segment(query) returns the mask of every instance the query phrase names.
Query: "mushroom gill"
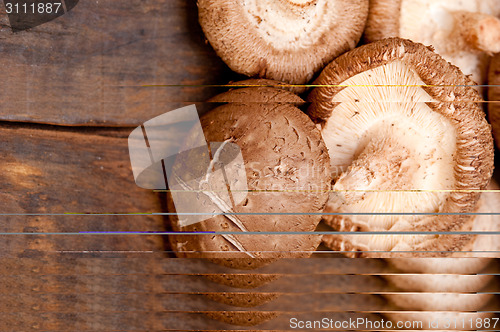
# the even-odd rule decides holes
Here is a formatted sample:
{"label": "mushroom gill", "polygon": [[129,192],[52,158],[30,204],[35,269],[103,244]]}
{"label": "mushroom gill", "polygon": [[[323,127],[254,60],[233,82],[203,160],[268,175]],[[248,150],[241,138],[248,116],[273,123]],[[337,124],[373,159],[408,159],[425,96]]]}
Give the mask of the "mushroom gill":
{"label": "mushroom gill", "polygon": [[422,234],[417,232],[431,231],[437,232],[470,230],[474,221],[467,213],[476,211],[481,189],[485,189],[492,175],[493,153],[491,131],[477,103],[480,99],[465,75],[423,45],[395,38],[366,45],[337,58],[325,69],[315,83],[318,87],[313,90],[309,97],[310,102],[309,113],[317,121],[329,151],[334,180],[333,192],[327,205],[325,221],[337,231],[414,232],[410,234],[346,235],[325,235],[324,242],[334,249],[350,252],[361,250],[365,256],[388,256],[416,251],[411,255],[439,256],[462,248],[473,240],[473,235]]}

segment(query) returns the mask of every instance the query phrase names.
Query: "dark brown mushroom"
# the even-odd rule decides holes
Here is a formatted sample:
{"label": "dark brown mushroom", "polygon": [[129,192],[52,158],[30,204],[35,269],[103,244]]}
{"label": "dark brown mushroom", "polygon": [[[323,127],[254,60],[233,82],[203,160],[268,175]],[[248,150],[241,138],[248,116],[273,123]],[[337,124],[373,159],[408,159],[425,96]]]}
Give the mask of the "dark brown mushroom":
{"label": "dark brown mushroom", "polygon": [[[223,232],[228,234],[177,234],[170,237],[172,247],[178,256],[208,258],[226,266],[246,269],[259,267],[275,259],[286,257],[307,257],[313,253],[321,240],[321,236],[312,234],[320,220],[331,183],[328,154],[320,133],[311,120],[293,104],[301,100],[289,91],[268,87],[253,87],[233,90],[211,100],[229,102],[202,116],[201,121],[207,142],[230,142],[240,147],[244,162],[248,190],[246,198],[226,212],[230,214],[208,217],[205,221],[182,227],[177,216],[172,217],[172,224],[175,231],[190,232]],[[178,165],[185,165],[181,171],[189,174],[191,165],[179,159]],[[272,232],[292,232],[285,235]],[[170,210],[174,209],[170,200]]]}

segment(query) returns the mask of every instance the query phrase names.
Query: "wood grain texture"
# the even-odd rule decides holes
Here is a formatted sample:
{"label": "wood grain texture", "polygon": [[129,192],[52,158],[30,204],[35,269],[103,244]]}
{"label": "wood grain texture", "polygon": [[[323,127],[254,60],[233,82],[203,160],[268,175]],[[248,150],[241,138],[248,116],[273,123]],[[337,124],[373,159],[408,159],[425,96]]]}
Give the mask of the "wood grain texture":
{"label": "wood grain texture", "polygon": [[[55,20],[29,30],[15,33],[8,27],[7,15],[0,15],[0,66],[2,73],[0,84],[0,120],[77,125],[135,126],[155,116],[176,108],[208,99],[212,94],[206,88],[186,85],[223,84],[235,77],[207,43],[197,19],[196,0],[133,0],[125,2],[88,0],[79,2],[73,10]],[[143,85],[174,85],[169,87],[143,87]]]}
{"label": "wood grain texture", "polygon": [[[226,323],[209,319],[210,313],[237,312],[244,317],[248,310],[213,302],[204,297],[204,292],[236,291],[230,288],[214,284],[195,272],[207,271],[201,266],[191,271],[192,275],[177,275],[178,271],[182,270],[187,266],[194,267],[189,259],[168,258],[158,254],[139,255],[135,257],[100,257],[54,254],[47,254],[36,257],[16,257],[0,259],[1,273],[0,293],[4,300],[0,304],[0,330],[22,331],[35,329],[72,331],[79,330],[108,331],[126,330],[155,331],[209,330],[214,329],[226,330],[239,329]],[[283,330],[288,328],[288,319],[297,316],[307,319],[323,316],[344,319],[350,315],[342,312],[348,308],[360,310],[369,306],[380,308],[385,306],[380,297],[358,294],[344,294],[349,291],[361,291],[370,285],[376,287],[380,280],[370,276],[317,276],[311,279],[305,275],[299,280],[292,275],[275,282],[275,288],[286,293],[276,301],[259,307],[254,310],[271,312],[279,317],[275,320],[266,322],[257,329]],[[313,275],[317,268],[312,266],[302,271]],[[262,291],[274,288],[269,284]],[[377,262],[367,261],[366,266]],[[324,292],[333,291],[330,295]]]}
{"label": "wood grain texture", "polygon": [[[131,172],[126,138],[129,130],[118,129],[66,128],[43,125],[1,123],[0,138],[2,154],[0,184],[0,230],[0,292],[4,300],[0,305],[0,331],[55,330],[66,331],[87,330],[134,329],[157,330],[157,320],[153,319],[155,303],[154,298],[156,286],[154,274],[156,266],[152,260],[155,254],[161,259],[169,259],[160,235],[79,235],[79,232],[144,231],[161,231],[166,229],[162,216],[142,215],[113,215],[109,216],[89,215],[65,215],[65,213],[145,213],[162,211],[161,198],[151,191],[141,189],[136,186]],[[50,234],[46,233],[77,233],[73,234]]]}

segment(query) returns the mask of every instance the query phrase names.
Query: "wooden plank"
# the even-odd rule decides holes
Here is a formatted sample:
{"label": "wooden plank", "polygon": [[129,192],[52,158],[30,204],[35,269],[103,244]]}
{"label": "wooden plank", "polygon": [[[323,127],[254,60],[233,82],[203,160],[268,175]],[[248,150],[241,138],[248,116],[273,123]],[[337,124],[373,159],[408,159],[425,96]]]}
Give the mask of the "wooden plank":
{"label": "wooden plank", "polygon": [[[107,216],[85,215],[64,215],[68,213],[119,213],[123,214],[161,212],[162,208],[161,198],[154,192],[136,187],[131,170],[127,142],[128,130],[68,129],[46,126],[36,127],[18,124],[1,124],[0,129],[0,138],[2,154],[0,185],[0,209],[1,213],[0,232],[7,233],[54,233],[67,232],[72,233],[96,231],[162,231],[165,226],[163,217],[150,215],[111,215]],[[10,252],[25,252],[29,256],[30,250],[42,250],[46,252],[62,251],[133,250],[163,250],[163,239],[159,236],[128,235],[124,236],[110,235],[16,235],[1,235],[2,255],[6,255]]]}
{"label": "wooden plank", "polygon": [[[0,84],[0,120],[77,125],[135,126],[155,116],[176,108],[205,100],[213,95],[208,89],[195,86],[209,84],[223,84],[236,77],[218,57],[208,44],[198,23],[196,0],[131,0],[126,2],[108,1],[80,1],[72,11],[52,21],[26,31],[14,33],[8,27],[7,15],[0,15],[0,66],[2,73]],[[169,87],[145,87],[141,85],[173,85]]]}

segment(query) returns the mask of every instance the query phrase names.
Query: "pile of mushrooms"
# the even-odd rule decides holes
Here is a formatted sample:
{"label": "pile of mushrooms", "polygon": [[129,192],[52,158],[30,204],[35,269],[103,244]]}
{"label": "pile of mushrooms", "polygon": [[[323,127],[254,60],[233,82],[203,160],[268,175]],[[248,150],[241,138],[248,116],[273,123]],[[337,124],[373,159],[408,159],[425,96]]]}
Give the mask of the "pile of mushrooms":
{"label": "pile of mushrooms", "polygon": [[[170,236],[171,245],[177,256],[204,258],[233,269],[256,269],[281,258],[310,257],[322,241],[329,248],[351,257],[392,258],[388,261],[397,271],[418,275],[384,277],[398,290],[422,294],[387,294],[386,299],[397,307],[412,312],[423,310],[479,310],[492,296],[487,294],[465,297],[458,293],[481,291],[492,279],[487,276],[463,276],[477,273],[491,263],[491,258],[500,248],[494,237],[480,236],[469,231],[499,231],[500,220],[492,214],[500,206],[493,193],[481,194],[484,190],[497,188],[493,182],[494,150],[492,131],[483,109],[484,100],[475,85],[486,82],[486,69],[493,53],[500,52],[500,3],[496,0],[264,0],[198,0],[199,20],[208,41],[224,62],[234,71],[253,78],[209,100],[220,105],[200,118],[207,142],[229,142],[241,147],[249,190],[247,200],[234,206],[220,207],[226,214],[215,216],[194,225],[183,226],[175,215],[171,219],[173,230],[188,233]],[[209,276],[212,281],[236,288],[258,287],[279,277],[237,273]],[[250,292],[239,294],[229,292],[209,295],[212,300],[238,307],[258,306],[277,297]],[[239,325],[253,325],[276,316],[249,312],[211,314],[212,318]],[[500,89],[489,88],[489,117],[496,135],[500,137]],[[489,84],[500,84],[500,57],[496,56],[490,68]],[[321,220],[332,232],[322,237],[311,233],[317,229]],[[177,165],[187,165],[176,172],[189,172],[189,161],[178,160]],[[190,234],[193,232],[226,232],[230,234]],[[211,153],[215,168],[218,152],[216,148]],[[212,204],[219,200],[207,194],[206,201]],[[297,233],[284,235],[271,233],[284,231]],[[357,45],[363,33],[365,45]],[[169,198],[169,211],[176,211]],[[440,296],[433,292],[451,293]],[[477,259],[479,251],[486,253]],[[307,105],[299,95],[307,98]]]}

